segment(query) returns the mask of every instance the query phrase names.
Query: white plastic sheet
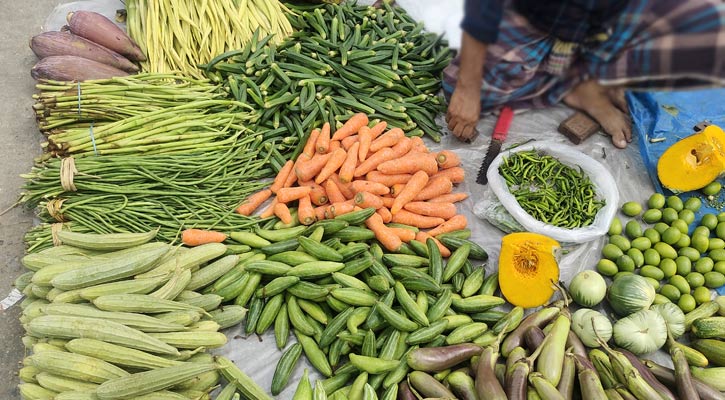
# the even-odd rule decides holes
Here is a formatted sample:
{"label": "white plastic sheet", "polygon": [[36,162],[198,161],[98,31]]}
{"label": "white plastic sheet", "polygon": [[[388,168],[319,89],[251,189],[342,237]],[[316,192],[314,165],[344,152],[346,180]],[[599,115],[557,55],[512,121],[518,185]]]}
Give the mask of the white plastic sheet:
{"label": "white plastic sheet", "polygon": [[[474,214],[474,206],[487,195],[492,195],[491,187],[476,184],[475,179],[484,156],[496,120],[495,116],[487,116],[480,121],[477,128],[481,134],[470,143],[463,143],[450,134],[444,136],[440,143],[427,142],[432,152],[447,149],[456,151],[461,158],[466,174],[466,181],[456,186],[456,191],[469,193],[469,198],[458,204],[459,211],[467,216],[473,240],[486,249],[490,258],[486,266],[487,275],[497,270],[497,262],[503,232]],[[644,203],[653,190],[635,143],[624,150],[615,149],[606,135],[595,135],[575,148],[603,164],[614,177],[622,201],[634,200]],[[260,336],[255,335],[245,336],[242,325],[225,330],[229,340],[223,348],[213,351],[230,358],[262,387],[269,390],[276,364],[282,353],[275,345],[274,335],[270,332]],[[556,131],[559,123],[574,112],[566,107],[555,107],[547,109],[523,112],[515,115],[503,149],[513,144],[532,140],[553,142],[565,145],[571,143]],[[453,47],[457,47],[460,40],[459,24],[462,17],[463,0],[400,0],[396,3],[405,7],[412,16],[423,20],[429,29],[438,33],[444,33]],[[603,238],[567,248],[560,261],[561,280],[567,282],[579,271],[593,268],[600,257],[600,251],[606,239]],[[57,30],[63,25],[68,11],[79,9],[98,11],[112,19],[117,9],[124,8],[119,0],[90,0],[74,2],[58,6],[45,22],[44,30]],[[291,376],[288,387],[277,398],[290,400],[304,368],[309,368],[311,380],[322,378],[303,356]],[[659,351],[652,359],[661,363],[669,363],[667,355]],[[438,122],[441,127],[446,126],[443,118],[439,117]],[[372,0],[363,0],[359,4],[372,4]],[[288,346],[296,340],[291,337]]]}

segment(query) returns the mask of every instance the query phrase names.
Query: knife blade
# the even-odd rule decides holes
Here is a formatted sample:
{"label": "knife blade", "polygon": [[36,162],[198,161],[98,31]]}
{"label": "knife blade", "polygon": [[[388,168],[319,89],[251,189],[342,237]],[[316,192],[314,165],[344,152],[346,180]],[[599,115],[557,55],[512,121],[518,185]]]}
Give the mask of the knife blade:
{"label": "knife blade", "polygon": [[490,165],[495,158],[500,152],[503,142],[506,138],[508,133],[513,116],[513,111],[509,106],[504,106],[499,115],[491,137],[491,141],[489,145],[483,161],[477,176],[476,182],[485,186],[488,183],[487,172]]}

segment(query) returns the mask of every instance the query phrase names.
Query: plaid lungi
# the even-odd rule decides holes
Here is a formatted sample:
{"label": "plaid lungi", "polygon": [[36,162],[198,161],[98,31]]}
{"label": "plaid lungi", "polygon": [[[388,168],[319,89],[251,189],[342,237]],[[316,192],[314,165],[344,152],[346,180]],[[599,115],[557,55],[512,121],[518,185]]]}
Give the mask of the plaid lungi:
{"label": "plaid lungi", "polygon": [[[602,85],[618,85],[634,90],[688,89],[702,87],[725,86],[725,4],[719,0],[631,0],[619,16],[612,20],[607,31],[593,37],[584,43],[564,43],[532,26],[507,3],[501,23],[497,42],[488,46],[481,97],[481,112],[488,112],[507,104],[516,109],[540,108],[556,104],[580,82],[596,78]],[[457,57],[443,72],[443,87],[448,97],[454,89],[458,73],[458,61]]]}

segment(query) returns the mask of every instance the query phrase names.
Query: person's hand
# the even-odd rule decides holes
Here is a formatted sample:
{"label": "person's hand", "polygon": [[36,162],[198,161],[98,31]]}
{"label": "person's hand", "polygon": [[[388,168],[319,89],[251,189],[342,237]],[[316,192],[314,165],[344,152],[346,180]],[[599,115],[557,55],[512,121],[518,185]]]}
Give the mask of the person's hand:
{"label": "person's hand", "polygon": [[480,102],[480,85],[475,85],[465,84],[459,81],[452,95],[448,108],[446,119],[449,129],[458,139],[466,141],[470,140],[474,135],[476,126],[479,120],[481,107]]}

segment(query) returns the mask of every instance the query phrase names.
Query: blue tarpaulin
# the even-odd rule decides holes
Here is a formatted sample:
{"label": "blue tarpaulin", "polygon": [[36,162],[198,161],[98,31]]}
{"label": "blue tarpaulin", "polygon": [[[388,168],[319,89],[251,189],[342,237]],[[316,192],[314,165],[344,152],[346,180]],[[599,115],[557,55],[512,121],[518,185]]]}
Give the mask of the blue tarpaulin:
{"label": "blue tarpaulin", "polygon": [[[667,92],[630,92],[627,96],[633,124],[633,134],[638,142],[643,161],[649,175],[657,191],[666,195],[672,195],[670,191],[662,187],[657,177],[657,162],[661,154],[668,148],[679,140],[695,133],[694,127],[702,122],[725,127],[725,89],[709,89],[707,90]],[[709,200],[698,191],[677,194],[684,200],[694,196],[702,199],[702,207],[696,214],[695,222],[691,226],[691,230],[697,225],[702,215],[709,213],[719,214],[725,210],[714,205],[725,202],[725,194],[722,190],[713,200]],[[719,294],[725,294],[725,286],[718,289]],[[725,184],[725,180],[720,177],[720,182]]]}

